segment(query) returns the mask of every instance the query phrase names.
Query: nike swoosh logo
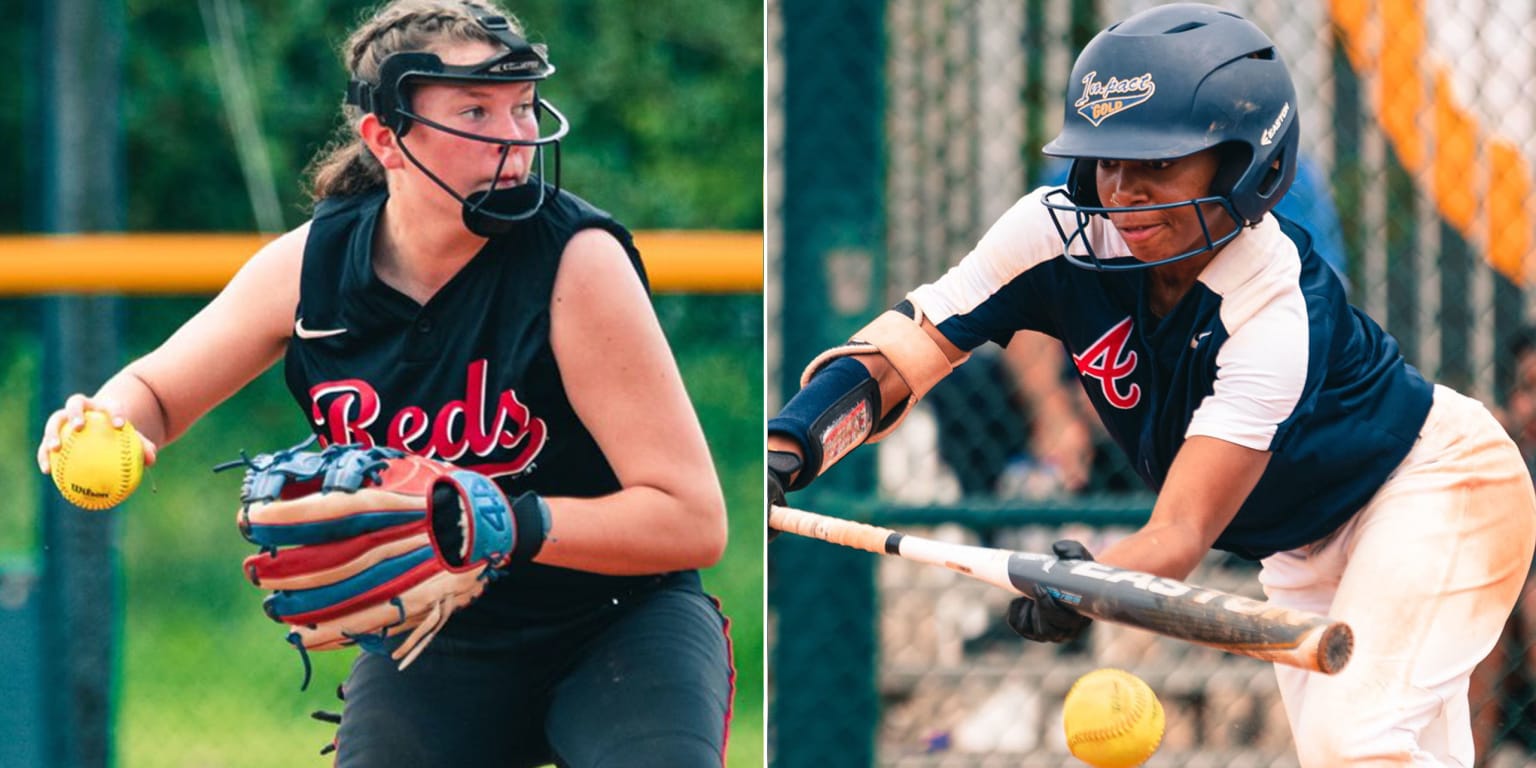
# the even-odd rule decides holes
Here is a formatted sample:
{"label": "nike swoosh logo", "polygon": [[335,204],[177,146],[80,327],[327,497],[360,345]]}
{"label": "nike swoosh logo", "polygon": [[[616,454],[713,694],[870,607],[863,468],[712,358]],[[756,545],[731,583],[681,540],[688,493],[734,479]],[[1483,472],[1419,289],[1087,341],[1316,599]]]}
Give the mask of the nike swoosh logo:
{"label": "nike swoosh logo", "polygon": [[1201,341],[1210,336],[1212,332],[1208,331],[1199,334],[1195,337],[1191,339],[1190,346],[1191,349],[1196,349]]}
{"label": "nike swoosh logo", "polygon": [[302,317],[295,321],[294,332],[299,339],[317,339],[335,336],[344,334],[348,331],[344,328],[327,330],[316,330],[306,329],[303,325]]}

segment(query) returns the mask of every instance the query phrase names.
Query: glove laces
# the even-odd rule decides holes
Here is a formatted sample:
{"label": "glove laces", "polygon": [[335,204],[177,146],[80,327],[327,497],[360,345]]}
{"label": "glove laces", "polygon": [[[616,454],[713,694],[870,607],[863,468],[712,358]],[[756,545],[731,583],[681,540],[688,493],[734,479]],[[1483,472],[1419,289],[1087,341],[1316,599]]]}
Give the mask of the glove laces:
{"label": "glove laces", "polygon": [[[398,621],[374,632],[341,634],[366,652],[389,656],[399,660],[398,669],[403,671],[415,661],[446,624],[454,612],[464,605],[451,605],[454,595],[445,595],[433,601],[428,613],[399,646],[392,651],[388,643],[400,636],[390,631],[406,623],[408,617],[402,599],[397,596],[388,602],[397,609]],[[306,690],[312,678],[312,663],[301,636],[297,631],[290,631],[284,639],[298,651],[303,669],[302,691]],[[490,583],[504,574],[487,565],[476,578]]]}

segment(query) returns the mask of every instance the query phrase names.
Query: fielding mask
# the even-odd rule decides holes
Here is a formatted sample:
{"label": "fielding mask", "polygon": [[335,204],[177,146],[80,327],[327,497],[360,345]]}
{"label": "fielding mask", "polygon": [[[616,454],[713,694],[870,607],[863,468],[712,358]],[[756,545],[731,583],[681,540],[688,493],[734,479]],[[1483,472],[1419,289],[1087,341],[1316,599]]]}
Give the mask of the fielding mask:
{"label": "fielding mask", "polygon": [[[559,192],[560,140],[570,131],[566,118],[548,102],[535,94],[534,107],[541,129],[534,139],[505,139],[462,131],[431,120],[411,110],[410,87],[425,82],[449,84],[539,82],[556,71],[549,61],[545,46],[531,44],[514,32],[506,18],[466,4],[481,28],[508,50],[476,64],[461,66],[446,65],[436,54],[420,51],[393,53],[381,63],[378,84],[355,79],[348,83],[346,102],[374,115],[399,138],[402,151],[412,163],[463,206],[463,221],[469,230],[485,238],[505,234],[517,222],[535,215],[547,198]],[[490,189],[462,196],[416,159],[403,140],[415,122],[458,137],[499,145],[502,153]],[[498,188],[500,174],[513,147],[535,146],[535,170],[524,184]],[[554,147],[553,176],[545,175],[544,147]],[[542,125],[553,120],[554,133],[544,135]]]}

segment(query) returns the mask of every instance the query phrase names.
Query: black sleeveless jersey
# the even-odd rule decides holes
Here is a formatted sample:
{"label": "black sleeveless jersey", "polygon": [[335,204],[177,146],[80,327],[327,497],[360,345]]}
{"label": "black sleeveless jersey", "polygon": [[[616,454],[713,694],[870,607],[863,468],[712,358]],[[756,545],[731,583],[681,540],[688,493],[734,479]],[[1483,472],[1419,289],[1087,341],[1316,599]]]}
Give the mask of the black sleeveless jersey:
{"label": "black sleeveless jersey", "polygon": [[[295,329],[286,353],[285,373],[288,387],[323,443],[386,445],[487,474],[510,496],[531,490],[546,496],[594,497],[617,491],[621,485],[595,441],[576,415],[566,394],[550,342],[550,300],[563,248],[577,231],[595,227],[610,231],[626,249],[643,283],[646,276],[629,232],[604,212],[563,191],[507,234],[493,239],[423,306],[380,281],[372,266],[372,243],[387,192],[324,200],[317,206],[305,247]],[[507,570],[474,605],[456,615],[446,632],[482,624],[499,625],[581,610],[654,580],[650,577],[614,577],[526,563]]]}

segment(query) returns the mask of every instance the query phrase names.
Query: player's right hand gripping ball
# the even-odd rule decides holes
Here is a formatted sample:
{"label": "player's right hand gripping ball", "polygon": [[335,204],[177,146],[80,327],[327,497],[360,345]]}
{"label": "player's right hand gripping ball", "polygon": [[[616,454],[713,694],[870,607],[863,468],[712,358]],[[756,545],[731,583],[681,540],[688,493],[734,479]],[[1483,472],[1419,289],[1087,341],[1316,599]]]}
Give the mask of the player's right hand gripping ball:
{"label": "player's right hand gripping ball", "polygon": [[1063,705],[1063,720],[1068,749],[1079,759],[1096,768],[1131,768],[1142,765],[1158,749],[1164,732],[1165,716],[1162,706],[1154,693],[1146,683],[1131,673],[1116,669],[1099,669],[1084,675],[1069,690]]}
{"label": "player's right hand gripping ball", "polygon": [[120,428],[114,427],[110,414],[94,410],[85,412],[83,427],[76,431],[67,421],[61,428],[59,448],[51,453],[49,458],[51,477],[64,498],[79,507],[89,510],[105,510],[122,502],[137,488],[141,480],[144,464],[143,445],[135,429],[127,422]]}

